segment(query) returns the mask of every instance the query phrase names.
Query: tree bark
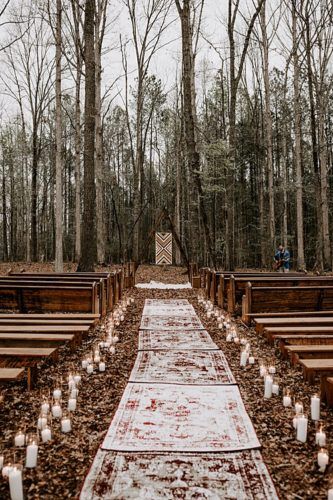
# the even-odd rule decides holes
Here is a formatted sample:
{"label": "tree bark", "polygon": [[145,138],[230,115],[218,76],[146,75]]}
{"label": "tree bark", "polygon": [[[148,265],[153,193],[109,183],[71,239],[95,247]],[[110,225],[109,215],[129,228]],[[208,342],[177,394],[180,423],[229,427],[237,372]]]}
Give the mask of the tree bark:
{"label": "tree bark", "polygon": [[62,7],[61,0],[57,0],[56,6],[57,10],[56,15],[57,19],[56,24],[56,196],[55,205],[56,228],[55,243],[55,272],[63,272],[63,213],[62,176],[63,172],[62,157],[62,108],[61,85],[61,63],[62,41],[61,24],[62,26]]}

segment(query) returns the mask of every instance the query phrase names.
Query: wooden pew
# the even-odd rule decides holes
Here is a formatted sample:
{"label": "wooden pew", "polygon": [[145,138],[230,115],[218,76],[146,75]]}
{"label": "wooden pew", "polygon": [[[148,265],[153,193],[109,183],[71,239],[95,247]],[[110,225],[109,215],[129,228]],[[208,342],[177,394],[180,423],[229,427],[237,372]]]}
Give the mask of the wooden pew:
{"label": "wooden pew", "polygon": [[65,276],[64,277],[52,276],[48,277],[29,275],[25,276],[19,275],[21,276],[8,276],[0,277],[0,285],[9,283],[10,284],[32,286],[38,285],[41,289],[45,286],[52,286],[57,288],[69,287],[74,287],[89,288],[95,284],[97,292],[98,304],[98,309],[101,316],[105,316],[108,310],[107,295],[105,285],[102,279],[85,278],[85,277],[80,278],[72,277],[69,278]]}
{"label": "wooden pew", "polygon": [[311,384],[313,384],[316,376],[320,376],[322,381],[324,377],[329,377],[333,375],[333,358],[329,358],[325,359],[300,359],[299,362],[302,368],[304,378]]}
{"label": "wooden pew", "polygon": [[256,320],[256,318],[289,318],[312,317],[326,317],[333,316],[333,310],[328,310],[326,311],[296,311],[280,312],[276,312],[256,313],[248,314],[249,321],[251,322]]}
{"label": "wooden pew", "polygon": [[333,326],[333,316],[323,317],[317,317],[310,316],[306,317],[291,318],[289,317],[267,318],[255,318],[255,329],[257,333],[262,334],[265,328],[280,327],[299,326],[301,325],[305,327],[314,326]]}
{"label": "wooden pew", "polygon": [[279,312],[319,310],[333,310],[333,286],[322,286],[314,287],[310,286],[302,287],[253,287],[249,282],[246,288],[246,292],[243,297],[242,306],[242,321],[248,325],[250,321],[249,314],[261,312]]}
{"label": "wooden pew", "polygon": [[0,367],[5,368],[25,368],[27,371],[27,381],[28,389],[29,391],[37,375],[37,365],[41,360],[50,359],[54,360],[57,358],[58,350],[57,348],[34,348],[4,347],[0,347]]}
{"label": "wooden pew", "polygon": [[23,377],[24,373],[24,368],[13,368],[3,367],[5,368],[0,368],[0,384],[19,380]]}
{"label": "wooden pew", "polygon": [[44,334],[51,333],[57,335],[71,334],[74,335],[75,339],[78,343],[82,343],[82,338],[88,334],[90,328],[89,325],[23,325],[0,325],[0,333],[23,333],[27,334],[29,333],[40,334],[40,333]]}
{"label": "wooden pew", "polygon": [[333,324],[331,327],[327,326],[317,326],[305,327],[299,326],[287,327],[281,326],[283,327],[273,327],[265,328],[263,332],[264,336],[267,338],[270,343],[274,343],[274,339],[275,339],[277,335],[281,335],[285,334],[297,336],[298,335],[304,336],[308,334],[309,335],[333,335]]}
{"label": "wooden pew", "polygon": [[333,358],[333,344],[324,345],[326,344],[313,344],[311,345],[298,345],[286,346],[285,349],[289,356],[292,364],[294,365],[298,363],[300,359],[324,359]]}
{"label": "wooden pew", "polygon": [[100,319],[100,315],[95,313],[94,314],[68,313],[36,313],[38,314],[30,313],[21,314],[13,313],[8,313],[4,314],[0,314],[0,318],[1,320],[9,318],[17,319],[37,320],[45,320],[47,319],[56,321],[60,321],[64,320],[69,322],[72,321],[80,321],[80,324],[86,324],[87,321],[92,324],[96,324]]}
{"label": "wooden pew", "polygon": [[230,276],[229,281],[229,285],[227,288],[227,311],[232,314],[236,311],[236,306],[241,300],[249,281],[253,287],[271,287],[273,288],[281,286],[288,287],[294,287],[298,286],[302,287],[309,286],[333,286],[333,276],[324,276],[320,277],[316,276],[293,276],[285,274],[282,274],[282,278],[278,276],[252,276],[251,278],[242,276]]}
{"label": "wooden pew", "polygon": [[0,347],[27,347],[50,348],[58,346],[64,344],[69,343],[73,348],[75,341],[75,334],[33,333],[4,333],[0,331]]}
{"label": "wooden pew", "polygon": [[114,272],[91,272],[93,273],[78,272],[68,273],[70,272],[56,273],[52,272],[46,273],[32,273],[23,271],[19,273],[10,272],[8,276],[11,277],[26,277],[43,278],[47,279],[50,278],[54,279],[79,280],[81,279],[89,281],[92,280],[101,280],[104,282],[104,286],[106,295],[107,309],[108,312],[112,310],[115,302],[114,292],[115,293],[113,281],[114,281]]}
{"label": "wooden pew", "polygon": [[95,324],[90,320],[78,320],[56,319],[48,319],[48,315],[45,313],[45,319],[16,319],[15,315],[7,315],[10,316],[6,319],[0,318],[0,328],[2,324],[3,325],[18,325],[22,326],[27,325],[60,325],[64,326],[68,325],[77,326],[81,325],[84,326],[92,326]]}
{"label": "wooden pew", "polygon": [[43,286],[35,285],[20,285],[8,283],[9,284],[0,284],[0,306],[2,310],[18,310],[22,313],[31,312],[62,312],[99,313],[98,303],[97,290],[95,283],[88,287],[69,286],[65,285],[62,287],[56,287],[52,285]]}

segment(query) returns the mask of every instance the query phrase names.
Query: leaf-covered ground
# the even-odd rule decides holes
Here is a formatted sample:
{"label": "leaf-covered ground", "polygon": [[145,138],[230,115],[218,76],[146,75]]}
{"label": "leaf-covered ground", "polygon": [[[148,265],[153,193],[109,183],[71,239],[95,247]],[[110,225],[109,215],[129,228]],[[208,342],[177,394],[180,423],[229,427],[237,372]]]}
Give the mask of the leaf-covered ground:
{"label": "leaf-covered ground", "polygon": [[[66,435],[56,430],[60,425],[55,424],[54,439],[51,443],[40,445],[37,469],[24,470],[24,484],[27,498],[49,500],[68,498],[77,498],[84,478],[114,414],[129,377],[137,352],[138,330],[145,298],[188,298],[193,304],[213,339],[224,352],[240,388],[244,402],[263,447],[262,452],[281,499],[326,499],[330,469],[324,474],[320,473],[316,464],[317,449],[314,440],[314,424],[310,422],[307,444],[297,443],[292,425],[293,411],[284,409],[281,395],[268,400],[263,399],[263,381],[259,376],[258,363],[243,369],[239,368],[240,346],[225,342],[225,335],[218,330],[215,319],[207,320],[204,310],[197,302],[195,290],[134,290],[129,292],[135,299],[135,304],[130,306],[124,321],[118,329],[120,340],[114,355],[106,354],[107,370],[104,374],[87,375],[81,370],[83,379],[80,388],[77,411],[74,417],[72,433]],[[69,371],[80,366],[82,359],[105,333],[104,326],[102,322],[74,353],[63,347],[59,362],[41,365],[37,387],[28,394],[23,385],[15,384],[4,389],[5,400],[0,409],[0,444],[5,454],[5,461],[13,460],[14,452],[16,461],[22,461],[24,453],[12,446],[16,429],[25,427],[27,431],[34,431],[38,415],[41,394],[46,394],[53,389],[56,379],[65,379]],[[306,413],[309,413],[310,397],[318,388],[304,383],[299,369],[290,367],[289,363],[281,359],[278,352],[255,334],[254,330],[248,330],[239,325],[239,329],[249,338],[256,359],[275,360],[280,389],[288,386],[304,404]],[[154,266],[141,266],[138,271],[137,282],[155,281],[181,283],[188,281],[183,269],[175,268],[162,269]],[[332,445],[333,424],[332,412],[322,405],[322,415],[330,449]],[[0,499],[9,499],[7,482],[0,478]],[[40,266],[34,266],[34,270],[41,270]]]}

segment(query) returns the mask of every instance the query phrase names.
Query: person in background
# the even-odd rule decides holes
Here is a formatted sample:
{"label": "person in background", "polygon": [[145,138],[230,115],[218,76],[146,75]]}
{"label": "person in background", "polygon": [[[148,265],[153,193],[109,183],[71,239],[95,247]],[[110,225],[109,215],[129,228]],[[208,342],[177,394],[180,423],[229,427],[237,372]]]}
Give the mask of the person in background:
{"label": "person in background", "polygon": [[290,266],[290,254],[288,250],[282,245],[279,245],[279,246],[274,256],[274,269],[280,272],[289,272]]}

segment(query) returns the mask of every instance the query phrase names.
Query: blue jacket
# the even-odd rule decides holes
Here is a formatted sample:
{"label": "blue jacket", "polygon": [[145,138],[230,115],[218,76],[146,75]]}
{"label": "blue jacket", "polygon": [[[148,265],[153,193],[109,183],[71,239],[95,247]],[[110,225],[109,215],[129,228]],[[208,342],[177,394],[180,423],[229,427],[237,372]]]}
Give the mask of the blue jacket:
{"label": "blue jacket", "polygon": [[283,260],[284,261],[282,266],[286,269],[289,269],[290,267],[290,254],[288,250],[286,248],[283,253],[279,250],[276,251],[274,258],[277,261]]}

